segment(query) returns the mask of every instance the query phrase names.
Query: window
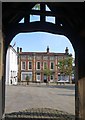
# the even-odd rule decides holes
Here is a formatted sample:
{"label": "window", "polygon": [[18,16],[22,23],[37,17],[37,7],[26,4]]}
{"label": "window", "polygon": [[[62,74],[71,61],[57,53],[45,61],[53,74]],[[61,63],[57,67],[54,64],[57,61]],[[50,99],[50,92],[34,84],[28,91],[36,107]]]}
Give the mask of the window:
{"label": "window", "polygon": [[40,21],[40,15],[30,15],[30,22]]}
{"label": "window", "polygon": [[24,23],[24,18],[22,18],[19,23]]}
{"label": "window", "polygon": [[55,17],[50,16],[46,16],[46,22],[49,22],[55,24]]}
{"label": "window", "polygon": [[26,62],[24,60],[22,63],[21,61],[21,66],[22,70],[25,70],[26,68]]}
{"label": "window", "polygon": [[40,69],[40,62],[37,62],[37,69]]}
{"label": "window", "polygon": [[28,62],[28,69],[32,69],[32,62]]}
{"label": "window", "polygon": [[58,60],[62,60],[63,58],[63,56],[58,56]]}
{"label": "window", "polygon": [[40,10],[40,4],[36,4],[32,9],[33,10]]}
{"label": "window", "polygon": [[32,81],[32,72],[21,72],[21,79],[22,81],[26,80],[26,76],[29,76],[30,81]]}
{"label": "window", "polygon": [[50,60],[54,60],[54,57],[50,57]]}
{"label": "window", "polygon": [[54,63],[52,61],[51,64],[50,68],[53,69],[54,69]]}
{"label": "window", "polygon": [[53,80],[54,78],[53,74],[52,76],[51,74],[50,79]]}
{"label": "window", "polygon": [[37,61],[38,60],[41,60],[41,56],[36,56]]}
{"label": "window", "polygon": [[[31,10],[32,14],[31,12],[30,15],[28,13],[28,17],[30,17],[31,18],[27,21],[33,22],[40,21],[40,16],[44,13],[43,12],[46,12],[44,16],[45,18],[45,22],[49,22],[55,24],[55,17],[53,14],[52,16],[48,14],[46,17],[46,15],[47,11],[48,13],[52,13],[51,8],[50,10],[49,5],[44,4],[43,6],[46,8],[42,10],[42,8],[41,4],[35,4]],[[24,17],[18,22],[21,23],[25,23],[25,19],[27,19],[26,16],[22,16]],[[61,28],[63,25],[61,22],[60,24]],[[42,13],[41,15],[40,11],[42,11]]]}
{"label": "window", "polygon": [[48,56],[43,56],[43,60],[48,60]]}
{"label": "window", "polygon": [[21,59],[26,59],[26,55],[21,55]]}
{"label": "window", "polygon": [[51,11],[49,7],[46,5],[45,6],[45,10],[47,11]]}
{"label": "window", "polygon": [[44,62],[44,66],[43,66],[45,70],[47,67],[47,62]]}
{"label": "window", "polygon": [[32,56],[28,56],[28,60],[32,60]]}

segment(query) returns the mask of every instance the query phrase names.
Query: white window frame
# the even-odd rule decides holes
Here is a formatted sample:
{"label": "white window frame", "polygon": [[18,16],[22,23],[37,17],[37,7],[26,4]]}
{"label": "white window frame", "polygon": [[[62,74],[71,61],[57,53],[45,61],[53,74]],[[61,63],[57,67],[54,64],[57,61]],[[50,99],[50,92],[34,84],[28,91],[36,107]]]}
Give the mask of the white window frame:
{"label": "white window frame", "polygon": [[[50,62],[50,69],[52,70],[54,70],[54,62]],[[53,63],[53,69],[51,67],[51,63]]]}
{"label": "white window frame", "polygon": [[31,69],[33,68],[29,69],[29,62],[31,62],[31,67],[32,65],[32,61],[28,61],[28,70],[33,70]]}
{"label": "white window frame", "polygon": [[32,82],[32,72],[21,72],[21,77],[21,81],[24,81],[26,79],[22,79],[23,77],[22,76],[25,75],[25,77],[31,75],[31,79],[30,79]]}
{"label": "white window frame", "polygon": [[[38,61],[36,62],[36,67],[37,70],[41,70],[41,63],[42,62]],[[40,69],[37,68],[38,66],[38,62],[40,63]]]}
{"label": "white window frame", "polygon": [[[21,70],[26,70],[26,61],[25,61],[21,61]],[[25,62],[25,69],[22,68],[22,66],[23,62]]]}

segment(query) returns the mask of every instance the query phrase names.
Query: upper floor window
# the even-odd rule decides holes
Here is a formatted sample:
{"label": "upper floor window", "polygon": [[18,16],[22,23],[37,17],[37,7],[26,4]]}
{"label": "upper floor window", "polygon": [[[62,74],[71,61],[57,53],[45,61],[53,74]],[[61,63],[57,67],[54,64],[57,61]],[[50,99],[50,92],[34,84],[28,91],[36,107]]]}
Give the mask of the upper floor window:
{"label": "upper floor window", "polygon": [[41,56],[36,56],[37,61],[38,60],[41,60]]}
{"label": "upper floor window", "polygon": [[32,56],[28,56],[28,60],[32,60]]}
{"label": "upper floor window", "polygon": [[50,64],[50,69],[54,69],[54,63],[52,61]]}
{"label": "upper floor window", "polygon": [[43,67],[45,70],[47,67],[47,62],[44,62]]}
{"label": "upper floor window", "polygon": [[62,60],[63,58],[63,56],[58,56],[58,60]]}
{"label": "upper floor window", "polygon": [[48,56],[43,56],[43,60],[48,60]]}
{"label": "upper floor window", "polygon": [[54,57],[50,57],[50,60],[54,60]]}
{"label": "upper floor window", "polygon": [[37,62],[37,69],[40,69],[40,62]]}
{"label": "upper floor window", "polygon": [[26,55],[21,55],[21,59],[26,59]]}
{"label": "upper floor window", "polygon": [[28,69],[32,69],[32,62],[28,62]]}
{"label": "upper floor window", "polygon": [[22,70],[25,70],[26,68],[26,63],[27,62],[23,61],[22,60],[21,65]]}

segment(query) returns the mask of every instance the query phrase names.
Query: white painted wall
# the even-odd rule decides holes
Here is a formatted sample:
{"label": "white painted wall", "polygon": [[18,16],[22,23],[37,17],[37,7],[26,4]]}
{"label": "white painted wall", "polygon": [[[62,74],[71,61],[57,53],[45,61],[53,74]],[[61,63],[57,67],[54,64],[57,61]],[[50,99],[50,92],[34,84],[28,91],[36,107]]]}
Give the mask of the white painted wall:
{"label": "white painted wall", "polygon": [[10,45],[7,51],[6,60],[6,85],[12,85],[12,84],[16,85],[17,83],[17,76],[18,70],[17,57],[17,53],[13,47],[11,46]]}

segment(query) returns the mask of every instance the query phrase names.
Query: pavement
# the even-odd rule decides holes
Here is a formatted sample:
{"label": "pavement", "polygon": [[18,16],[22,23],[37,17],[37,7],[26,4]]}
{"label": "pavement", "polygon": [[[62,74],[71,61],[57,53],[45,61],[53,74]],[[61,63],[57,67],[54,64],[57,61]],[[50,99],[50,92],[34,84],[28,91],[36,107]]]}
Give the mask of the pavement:
{"label": "pavement", "polygon": [[5,115],[5,120],[75,120],[75,116],[67,113],[68,112],[65,112],[53,109],[47,108],[34,108],[36,109],[32,108],[31,109],[27,109],[22,111],[10,113]]}
{"label": "pavement", "polygon": [[21,111],[26,109],[37,108],[48,108],[55,109],[70,113],[71,114],[75,115],[75,87],[72,83],[72,85],[66,84],[68,85],[54,85],[38,84],[32,84],[28,85],[24,85],[10,86],[6,86],[5,104],[5,113],[8,113]]}

